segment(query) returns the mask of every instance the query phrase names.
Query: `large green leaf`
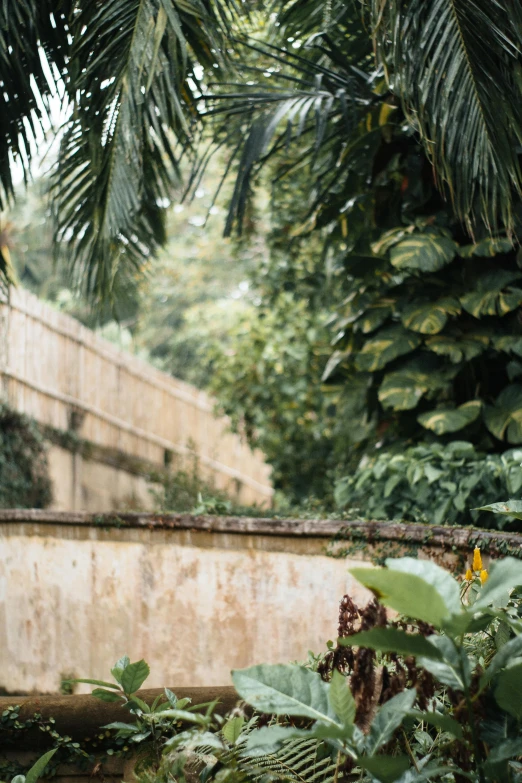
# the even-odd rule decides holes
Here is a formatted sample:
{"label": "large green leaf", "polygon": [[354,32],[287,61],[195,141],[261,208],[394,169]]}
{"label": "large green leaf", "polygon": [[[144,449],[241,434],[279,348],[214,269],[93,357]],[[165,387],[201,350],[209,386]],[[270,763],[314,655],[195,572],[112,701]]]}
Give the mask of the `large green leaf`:
{"label": "large green leaf", "polygon": [[232,671],[232,679],[239,696],[261,712],[272,714],[306,717],[326,723],[338,725],[337,718],[331,706],[328,694],[329,687],[317,673],[296,665],[287,664],[275,665],[262,664],[245,669]]}
{"label": "large green leaf", "polygon": [[419,634],[410,634],[395,628],[375,628],[370,630],[357,633],[351,636],[338,638],[339,646],[355,646],[366,647],[383,652],[394,652],[406,656],[419,656],[441,658],[440,652],[425,638]]}
{"label": "large green leaf", "polygon": [[399,356],[409,353],[420,345],[422,338],[398,325],[387,329],[380,330],[375,337],[367,341],[355,358],[355,365],[359,371],[374,372],[381,369]]}
{"label": "large green leaf", "polygon": [[385,375],[378,392],[378,398],[384,408],[390,408],[394,410],[408,410],[415,407],[423,395],[433,393],[450,388],[452,381],[459,368],[441,366],[441,361],[430,355],[422,355],[405,362],[399,369]]}
{"label": "large green leaf", "polygon": [[412,124],[419,132],[425,149],[432,161],[437,179],[449,195],[460,218],[469,224],[482,222],[494,229],[514,226],[515,205],[522,188],[522,177],[518,157],[518,150],[522,134],[521,86],[518,67],[520,43],[520,13],[516,3],[509,13],[505,3],[486,0],[458,3],[453,0],[412,0],[406,4],[399,0],[372,0],[374,27],[378,53],[386,62],[386,71],[394,92],[400,97]]}
{"label": "large green leaf", "polygon": [[114,294],[115,279],[126,269],[130,278],[141,270],[166,239],[165,209],[180,184],[178,144],[192,145],[194,121],[200,113],[198,99],[201,93],[196,64],[211,71],[224,65],[228,49],[223,45],[233,4],[228,1],[209,3],[204,0],[108,0],[102,3],[80,3],[68,17],[68,37],[72,42],[64,84],[71,109],[62,134],[59,158],[53,182],[56,245],[74,265],[76,274],[92,298],[104,299]]}
{"label": "large green leaf", "polygon": [[113,691],[106,690],[102,688],[95,688],[91,695],[100,700],[109,703],[113,703],[122,702],[124,699],[123,694]]}
{"label": "large green leaf", "polygon": [[390,252],[390,260],[393,266],[401,270],[413,270],[421,272],[436,272],[452,261],[457,252],[458,246],[454,241],[446,237],[429,234],[416,234],[403,240],[392,248]]}
{"label": "large green leaf", "polygon": [[[470,665],[463,648],[457,647],[450,636],[434,635],[430,638],[431,643],[438,648],[442,655],[442,660],[435,660],[431,657],[427,658],[419,656],[416,662],[428,671],[442,684],[461,691],[471,682],[471,670]],[[459,636],[459,631],[454,635]]]}
{"label": "large green leaf", "polygon": [[393,314],[393,303],[388,300],[382,302],[378,302],[368,307],[365,311],[363,315],[356,320],[353,327],[355,332],[360,331],[364,334],[371,333],[385,322]]}
{"label": "large green leaf", "polygon": [[351,574],[374,594],[382,604],[391,608],[400,613],[412,618],[423,620],[437,627],[441,627],[450,614],[445,602],[438,590],[419,576],[383,568],[369,569],[355,568],[350,570]]}
{"label": "large green leaf", "polygon": [[36,783],[43,773],[47,765],[59,748],[52,749],[39,758],[34,765],[30,768],[25,777],[25,783]]}
{"label": "large green leaf", "polygon": [[122,674],[124,670],[130,663],[130,658],[127,656],[122,656],[115,664],[111,671],[112,674],[116,681],[121,685],[121,680]]}
{"label": "large green leaf", "polygon": [[430,376],[405,370],[400,370],[386,375],[379,389],[378,398],[384,408],[396,410],[408,410],[414,408],[429,388],[430,380]]}
{"label": "large green leaf", "polygon": [[143,660],[127,665],[123,670],[121,676],[121,685],[125,692],[128,694],[134,693],[139,690],[144,682],[150,674],[150,669],[148,664]]}
{"label": "large green leaf", "polygon": [[522,337],[518,335],[503,335],[492,339],[494,346],[497,350],[509,353],[513,353],[522,358]]}
{"label": "large green leaf", "polygon": [[519,635],[514,638],[509,640],[496,654],[491,661],[485,672],[482,676],[480,682],[480,688],[484,687],[502,669],[513,659],[522,655],[522,635]]}
{"label": "large green leaf", "polygon": [[231,744],[235,744],[241,735],[245,720],[243,716],[239,715],[227,720],[222,729],[222,733],[225,739]]}
{"label": "large green leaf", "polygon": [[462,604],[460,598],[460,590],[457,582],[446,569],[429,560],[410,557],[404,557],[400,558],[388,558],[385,565],[394,572],[399,572],[420,577],[424,582],[432,586],[443,599],[448,611],[452,614],[459,614],[462,610]]}
{"label": "large green leaf", "polygon": [[425,347],[439,356],[446,356],[454,363],[459,363],[463,361],[468,361],[482,354],[489,345],[490,339],[486,333],[467,333],[455,336],[443,334],[429,337],[425,341]]}
{"label": "large green leaf", "polygon": [[417,304],[408,305],[402,312],[401,319],[404,326],[414,331],[424,334],[438,334],[445,326],[450,315],[458,315],[461,311],[461,307],[459,301],[452,297],[445,297],[433,303]]}
{"label": "large green leaf", "polygon": [[412,708],[416,698],[416,691],[413,687],[398,694],[381,706],[372,722],[366,742],[367,751],[369,755],[373,755],[384,745],[391,739],[395,731],[399,726]]}
{"label": "large green leaf", "polygon": [[522,663],[518,663],[502,671],[498,678],[498,684],[494,692],[495,698],[500,707],[513,716],[518,720],[522,720]]}
{"label": "large green leaf", "polygon": [[334,668],[330,685],[329,694],[330,703],[335,713],[343,726],[348,726],[354,723],[356,711],[356,704],[349,686],[349,680]]}
{"label": "large green leaf", "polygon": [[496,514],[508,516],[522,521],[522,501],[516,500],[507,500],[509,501],[495,503],[474,509],[478,511],[488,511]]}
{"label": "large green leaf", "polygon": [[477,609],[492,605],[496,606],[503,605],[511,589],[517,586],[522,586],[522,560],[511,557],[507,557],[492,563],[488,579],[482,588],[478,598],[472,608]]}
{"label": "large green leaf", "polygon": [[473,256],[484,257],[493,257],[498,254],[509,253],[513,248],[513,241],[505,237],[487,237],[477,243],[460,247],[458,252],[461,257],[465,258],[469,258]]}
{"label": "large green leaf", "polygon": [[466,403],[456,408],[438,408],[432,411],[421,414],[417,417],[417,421],[425,428],[431,430],[438,435],[455,432],[465,427],[474,421],[479,417],[482,407],[482,402],[478,400],[474,400]]}
{"label": "large green leaf", "polygon": [[522,385],[516,384],[511,384],[503,389],[492,406],[485,407],[484,417],[486,425],[492,434],[500,440],[506,440],[512,444],[517,444],[522,443]]}
{"label": "large green leaf", "polygon": [[476,318],[486,315],[492,316],[497,315],[502,316],[515,309],[522,303],[522,288],[513,287],[509,284],[522,279],[522,273],[514,271],[499,270],[494,272],[488,272],[479,277],[474,290],[460,297],[460,301],[464,309]]}

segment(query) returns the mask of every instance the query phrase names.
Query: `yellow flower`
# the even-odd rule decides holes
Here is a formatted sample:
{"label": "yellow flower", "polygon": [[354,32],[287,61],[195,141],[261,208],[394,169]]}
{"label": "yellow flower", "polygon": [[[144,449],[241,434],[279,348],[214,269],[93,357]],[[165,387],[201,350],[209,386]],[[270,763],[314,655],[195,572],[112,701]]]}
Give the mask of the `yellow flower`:
{"label": "yellow flower", "polygon": [[472,564],[473,571],[481,571],[482,569],[482,562],[480,550],[479,548],[475,548],[474,550],[473,561],[473,566]]}
{"label": "yellow flower", "polygon": [[482,584],[484,584],[487,580],[489,576],[487,570],[483,569],[480,572],[480,579]]}
{"label": "yellow flower", "polygon": [[471,569],[468,568],[466,571],[465,576],[465,580],[467,581],[471,581],[473,578],[473,574],[471,570]]}

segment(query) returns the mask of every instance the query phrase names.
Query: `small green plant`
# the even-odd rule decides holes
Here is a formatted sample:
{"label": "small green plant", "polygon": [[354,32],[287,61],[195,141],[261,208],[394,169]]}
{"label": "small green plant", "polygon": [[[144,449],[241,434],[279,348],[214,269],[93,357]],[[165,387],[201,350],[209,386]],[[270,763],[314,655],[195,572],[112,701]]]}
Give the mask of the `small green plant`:
{"label": "small green plant", "polygon": [[[138,696],[138,692],[149,675],[150,669],[147,663],[143,660],[132,663],[127,655],[119,659],[111,670],[115,682],[86,678],[75,679],[67,682],[92,684],[98,686],[92,691],[92,695],[102,701],[110,703],[120,703],[133,716],[129,722],[118,721],[100,727],[107,731],[112,731],[123,752],[138,748],[142,751],[140,764],[145,768],[158,763],[166,741],[178,733],[182,724],[191,723],[201,726],[210,723],[214,703],[194,705],[190,707],[190,698],[179,699],[167,688],[150,705]],[[108,755],[114,755],[115,749],[110,748],[105,751]],[[206,710],[204,715],[201,710]]]}
{"label": "small green plant", "polygon": [[[461,524],[492,528],[520,530],[520,523],[514,514],[494,517],[492,507],[485,507],[493,498],[518,492],[522,486],[522,450],[514,449],[499,455],[484,455],[477,451],[472,444],[464,441],[454,441],[445,445],[440,443],[423,444],[400,451],[379,453],[364,457],[354,474],[340,479],[336,486],[335,496],[339,508],[358,508],[364,517],[376,519],[400,519],[431,522],[438,524]],[[481,507],[469,510],[469,506]]]}
{"label": "small green plant", "polygon": [[47,770],[48,764],[57,751],[58,749],[56,748],[49,751],[43,755],[29,768],[25,774],[17,774],[12,778],[11,783],[36,783],[44,775]]}
{"label": "small green plant", "polygon": [[27,772],[25,775],[20,774],[15,776],[10,783],[36,783],[44,774],[48,763],[57,751],[57,748],[49,751],[40,757]]}

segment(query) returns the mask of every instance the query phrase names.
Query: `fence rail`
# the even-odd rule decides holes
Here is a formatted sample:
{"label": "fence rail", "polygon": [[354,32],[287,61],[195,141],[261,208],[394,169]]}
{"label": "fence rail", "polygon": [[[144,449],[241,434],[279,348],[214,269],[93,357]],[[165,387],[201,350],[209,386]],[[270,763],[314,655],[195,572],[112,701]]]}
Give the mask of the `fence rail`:
{"label": "fence rail", "polygon": [[250,489],[250,500],[266,501],[271,499],[270,469],[259,451],[253,451],[237,436],[227,431],[228,419],[213,414],[214,402],[205,393],[165,374],[137,358],[116,348],[70,317],[58,312],[23,289],[12,289],[8,302],[0,300],[0,322],[6,324],[7,344],[0,366],[5,396],[14,408],[31,416],[41,423],[62,430],[70,429],[72,413],[80,436],[102,447],[115,449],[158,465],[164,465],[165,451],[178,455],[181,464],[196,456],[203,471],[221,487],[233,480]]}

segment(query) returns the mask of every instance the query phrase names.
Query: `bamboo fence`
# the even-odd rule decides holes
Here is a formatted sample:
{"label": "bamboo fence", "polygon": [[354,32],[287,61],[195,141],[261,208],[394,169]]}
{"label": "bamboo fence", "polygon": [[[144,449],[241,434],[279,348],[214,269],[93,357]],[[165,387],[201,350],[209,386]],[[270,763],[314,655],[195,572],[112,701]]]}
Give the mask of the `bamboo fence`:
{"label": "bamboo fence", "polygon": [[215,478],[217,486],[225,486],[235,482],[249,487],[252,495],[260,501],[269,501],[273,493],[270,481],[270,469],[259,451],[253,451],[236,435],[228,431],[228,419],[214,415],[214,401],[204,392],[163,373],[132,355],[118,349],[70,317],[55,310],[24,289],[11,289],[8,300],[0,298],[0,324],[3,328],[2,342],[5,348],[0,354],[0,371],[5,396],[12,407],[31,416],[41,423],[62,430],[70,429],[72,420],[81,423],[78,434],[90,442],[163,466],[166,451],[178,456],[177,464],[185,464],[196,457],[203,472]]}

